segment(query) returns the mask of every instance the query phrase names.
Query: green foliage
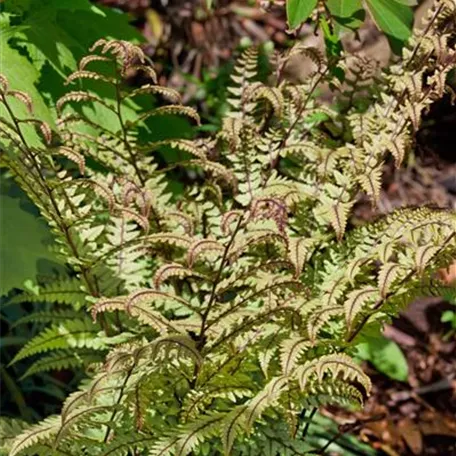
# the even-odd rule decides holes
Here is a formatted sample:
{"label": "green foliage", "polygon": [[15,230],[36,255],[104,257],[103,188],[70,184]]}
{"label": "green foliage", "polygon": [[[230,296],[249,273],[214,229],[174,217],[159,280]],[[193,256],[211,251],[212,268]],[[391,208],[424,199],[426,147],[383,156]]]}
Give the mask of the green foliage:
{"label": "green foliage", "polygon": [[395,53],[400,49],[402,44],[410,37],[413,20],[413,13],[410,7],[403,3],[395,0],[366,0],[367,7],[373,19],[377,25],[388,37]]}
{"label": "green foliage", "polygon": [[377,371],[382,373],[392,379],[400,381],[407,381],[408,377],[408,366],[407,361],[400,347],[393,341],[389,340],[382,336],[378,337],[365,337],[366,341],[358,345],[358,356],[362,359],[370,362],[375,367]]}
{"label": "green foliage", "polygon": [[[61,413],[27,429],[11,443],[10,456],[38,453],[44,448],[57,454],[128,455],[242,454],[246,446],[262,449],[272,445],[282,455],[298,444],[300,451],[316,451],[307,435],[306,412],[326,403],[360,408],[371,389],[370,380],[353,358],[358,344],[433,282],[434,272],[456,254],[456,217],[454,212],[404,208],[364,227],[350,229],[350,213],[362,191],[375,203],[380,196],[382,164],[391,156],[399,166],[413,139],[424,109],[445,93],[445,75],[456,65],[456,53],[444,44],[454,39],[455,4],[437,1],[424,34],[417,31],[404,51],[403,59],[382,75],[378,95],[372,94],[371,105],[362,111],[349,101],[343,113],[321,103],[316,95],[323,84],[334,88],[334,97],[347,97],[337,77],[319,51],[298,44],[271,66],[276,78],[258,78],[258,50],[246,50],[233,73],[228,112],[218,133],[195,139],[149,139],[147,121],[172,114],[200,123],[197,111],[181,105],[177,92],[157,85],[155,73],[140,49],[126,41],[98,40],[66,82],[79,85],[56,101],[59,114],[55,130],[41,120],[16,114],[10,102],[14,97],[28,104],[27,96],[17,94],[5,78],[0,79],[2,104],[8,116],[1,119],[2,161],[39,209],[53,231],[57,251],[80,287],[71,286],[67,310],[90,309],[93,318],[68,319],[66,314],[36,314],[37,321],[51,318],[51,325],[27,343],[14,361],[42,355],[28,372],[89,363],[80,390],[66,398]],[[315,61],[316,71],[302,84],[292,85],[281,74],[289,57],[304,54]],[[138,97],[160,99],[163,105],[134,116],[130,107]],[[144,85],[135,89],[124,80],[133,68],[144,76]],[[173,193],[167,184],[176,171],[186,183],[181,194]],[[178,159],[164,164],[156,159],[158,151],[177,150]],[[66,302],[56,287],[42,286],[36,293],[50,291],[57,302]],[[23,132],[27,129],[42,138],[39,144],[30,144]],[[94,80],[111,96],[101,97],[91,88]],[[85,107],[95,105],[106,115],[97,118]],[[85,299],[74,302],[74,290],[84,291]],[[351,101],[357,99],[357,86],[352,86]],[[282,440],[285,424],[290,439]]]}
{"label": "green foliage", "polygon": [[[17,0],[9,2],[4,2],[0,8],[0,46],[2,50],[0,54],[0,66],[4,75],[17,90],[25,92],[33,99],[34,111],[37,117],[54,127],[52,109],[57,99],[63,94],[62,86],[68,72],[76,70],[78,61],[85,55],[87,49],[93,42],[102,37],[124,39],[139,43],[142,39],[140,34],[128,24],[127,16],[93,4],[88,0],[73,0],[69,1],[51,0]],[[18,101],[12,100],[12,105],[17,112],[27,113],[26,107]],[[102,112],[95,112],[95,116],[102,116]],[[103,97],[106,93],[99,92]]]}
{"label": "green foliage", "polygon": [[[446,323],[446,327],[449,328],[446,333],[445,336],[446,339],[449,339],[455,336],[456,332],[456,310],[449,309],[451,310],[446,310],[442,313],[441,318],[441,322]],[[453,285],[452,289],[443,294],[443,297],[450,303],[456,306],[456,287]]]}
{"label": "green foliage", "polygon": [[17,435],[21,432],[27,427],[27,423],[21,420],[8,418],[0,418],[0,456],[7,456],[9,448]]}
{"label": "green foliage", "polygon": [[363,4],[361,0],[327,0],[326,4],[334,21],[334,30],[339,35],[343,32],[354,30],[358,29],[364,21],[365,17],[365,12],[363,8]]}
{"label": "green foliage", "polygon": [[286,3],[286,8],[288,21],[290,28],[295,28],[305,21],[310,15],[314,9],[317,5],[317,0],[288,0]]}
{"label": "green foliage", "polygon": [[[54,368],[45,362],[45,357],[39,359],[32,367],[28,359],[11,364],[13,357],[25,345],[42,331],[44,326],[52,322],[63,321],[71,318],[78,319],[82,316],[75,311],[53,310],[41,310],[50,304],[25,302],[23,305],[12,305],[6,298],[2,298],[0,305],[2,332],[0,340],[1,358],[0,372],[2,388],[2,393],[0,407],[4,416],[18,416],[27,421],[37,420],[58,410],[64,397],[75,388],[81,379],[82,373],[76,374],[69,372],[49,372]],[[74,361],[81,360],[85,361],[87,357],[83,350],[78,350],[77,356],[72,351],[71,356]],[[59,352],[54,352],[56,359]],[[37,395],[41,400],[36,401]],[[99,355],[98,360],[103,358]],[[65,367],[61,364],[61,368]]]}
{"label": "green foliage", "polygon": [[24,282],[30,279],[34,280],[38,273],[38,262],[45,259],[56,260],[46,247],[45,243],[51,241],[46,225],[29,212],[20,207],[21,200],[2,193],[0,197],[0,203],[2,210],[2,216],[0,220],[0,269],[2,273],[0,288],[0,295],[4,295],[14,288],[23,288]]}
{"label": "green foliage", "polygon": [[[363,2],[359,0],[326,0],[324,4],[324,9],[318,9],[318,15],[322,21],[323,31],[325,22],[322,17],[328,18],[337,36],[350,31],[355,31],[362,25],[365,19],[365,7],[379,29],[386,34],[395,53],[399,54],[402,47],[411,35],[413,22],[413,13],[411,7],[417,2],[405,0],[367,0]],[[308,19],[316,8],[318,0],[286,0],[286,7],[288,23],[291,29],[295,29]]]}

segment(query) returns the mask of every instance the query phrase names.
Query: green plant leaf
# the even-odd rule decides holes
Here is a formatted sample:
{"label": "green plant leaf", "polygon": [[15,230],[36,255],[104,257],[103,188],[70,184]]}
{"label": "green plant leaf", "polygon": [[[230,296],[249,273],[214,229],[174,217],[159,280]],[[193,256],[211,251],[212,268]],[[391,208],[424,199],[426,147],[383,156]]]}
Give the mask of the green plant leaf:
{"label": "green plant leaf", "polygon": [[[32,65],[28,59],[10,46],[9,40],[14,33],[19,32],[22,28],[10,26],[10,18],[8,14],[4,13],[0,18],[0,68],[3,75],[8,79],[9,83],[12,88],[21,90],[29,94],[33,101],[33,105],[34,111],[37,117],[53,125],[52,116],[35,84],[37,83],[40,77],[39,71]],[[15,111],[25,115],[27,113],[24,104],[16,100],[11,100],[11,105]]]}
{"label": "green plant leaf", "polygon": [[305,21],[310,15],[317,4],[317,0],[287,0],[286,5],[287,18],[288,22],[290,28],[293,29],[297,27]]}
{"label": "green plant leaf", "polygon": [[361,0],[327,0],[326,4],[335,22],[334,30],[336,34],[340,35],[341,33],[359,28],[365,20],[365,12],[363,8]]}
{"label": "green plant leaf", "polygon": [[[47,0],[43,1],[33,0],[22,0],[18,2],[8,2],[5,7],[5,12],[0,20],[0,67],[3,74],[7,77],[12,88],[29,93],[34,103],[34,115],[53,126],[52,117],[42,98],[46,99],[48,105],[54,106],[58,98],[64,94],[63,82],[68,75],[77,69],[77,62],[87,53],[87,49],[99,38],[116,38],[138,43],[143,40],[139,32],[129,25],[127,15],[93,5],[87,0]],[[94,104],[92,108],[92,120],[99,119],[108,129],[115,130],[118,122],[101,106]],[[113,94],[101,84],[93,84],[94,92],[105,98],[112,98]],[[129,107],[124,114],[126,118],[133,118],[136,110]],[[19,102],[14,102],[17,106],[19,114],[24,109]]]}
{"label": "green plant leaf", "polygon": [[406,381],[408,377],[408,366],[407,361],[400,347],[394,342],[382,336],[375,337],[364,337],[365,342],[358,345],[358,356],[363,360],[371,362],[374,367],[380,372],[388,376],[389,378],[400,381]]}
{"label": "green plant leaf", "polygon": [[450,310],[446,310],[441,316],[441,322],[448,323],[450,323],[453,328],[456,328],[456,312]]}
{"label": "green plant leaf", "polygon": [[342,51],[342,47],[341,42],[337,34],[330,29],[329,25],[324,17],[323,17],[320,22],[321,27],[323,31],[324,39],[326,47],[326,51],[328,58],[339,57]]}
{"label": "green plant leaf", "polygon": [[45,224],[35,216],[21,208],[20,200],[0,193],[0,204],[2,212],[0,222],[0,268],[1,272],[0,289],[0,295],[4,295],[13,288],[20,288],[27,279],[35,279],[38,271],[38,262],[43,259],[56,260],[46,247],[45,243],[50,237],[49,232]]}
{"label": "green plant leaf", "polygon": [[111,10],[105,10],[90,4],[89,0],[67,0],[63,1],[53,0],[40,1],[33,0],[22,3],[22,8],[18,10],[14,2],[6,6],[6,10],[16,14],[22,11],[23,15],[13,20],[20,25],[12,28],[11,36],[15,38],[15,47],[26,49],[29,58],[39,71],[47,61],[62,77],[66,77],[70,71],[76,70],[76,62],[85,54],[88,47],[99,38],[119,38],[137,42],[141,41],[141,36],[128,23],[126,15],[116,13]]}
{"label": "green plant leaf", "polygon": [[395,0],[395,1],[404,5],[411,6],[417,6],[418,4],[418,0]]}
{"label": "green plant leaf", "polygon": [[413,13],[410,7],[395,0],[366,0],[365,3],[375,23],[387,36],[394,52],[398,53],[406,40],[411,36],[413,21]]}

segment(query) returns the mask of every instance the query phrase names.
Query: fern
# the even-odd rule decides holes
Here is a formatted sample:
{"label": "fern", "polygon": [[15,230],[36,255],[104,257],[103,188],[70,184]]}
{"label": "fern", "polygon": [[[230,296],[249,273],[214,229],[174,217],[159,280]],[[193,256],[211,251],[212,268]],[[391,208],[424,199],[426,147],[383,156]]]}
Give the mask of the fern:
{"label": "fern", "polygon": [[[312,55],[317,70],[302,84],[292,84],[281,75],[287,56],[278,63],[276,84],[258,82],[256,49],[245,51],[234,71],[230,112],[215,137],[146,143],[141,134],[149,118],[171,112],[198,121],[197,113],[180,105],[176,93],[156,85],[156,75],[141,50],[126,42],[101,40],[67,82],[81,82],[79,89],[59,101],[62,114],[52,135],[58,136],[71,165],[52,159],[57,151],[48,143],[49,131],[38,123],[17,117],[7,101],[18,96],[3,84],[1,96],[7,117],[1,121],[2,139],[6,145],[2,160],[30,196],[52,228],[60,252],[84,296],[80,305],[60,297],[58,287],[43,286],[40,291],[54,303],[71,303],[75,308],[91,306],[93,322],[87,317],[60,321],[57,313],[36,315],[37,321],[49,318],[54,323],[20,349],[14,361],[44,353],[28,373],[92,363],[80,390],[66,399],[60,416],[28,429],[13,442],[11,455],[38,452],[43,446],[68,455],[164,454],[203,454],[206,443],[215,451],[236,454],[248,438],[253,442],[271,441],[265,423],[289,423],[291,434],[297,430],[299,411],[333,403],[360,407],[370,391],[370,380],[351,357],[362,333],[386,322],[419,292],[431,291],[434,273],[456,254],[456,217],[454,212],[427,209],[401,209],[373,223],[352,230],[350,214],[359,194],[365,191],[375,204],[379,197],[382,165],[390,156],[399,166],[427,107],[443,93],[442,79],[455,64],[454,50],[437,44],[454,38],[455,4],[438,0],[424,32],[415,32],[402,58],[379,78],[379,91],[372,94],[365,111],[350,103],[342,113],[321,104],[316,95],[321,84],[338,87],[323,55],[297,44],[287,55]],[[125,118],[123,109],[137,97],[153,94],[172,102],[135,118]],[[69,103],[102,105],[118,126],[110,130],[83,108],[78,115],[64,113]],[[177,167],[193,171],[182,194],[170,194],[166,185],[170,170]],[[166,144],[185,153],[184,160],[160,169],[154,153]],[[85,83],[92,78],[116,93],[116,103],[95,99]],[[134,68],[148,79],[144,87],[132,88],[125,84],[124,76]],[[315,116],[323,113],[329,127],[342,132],[329,141]],[[42,135],[32,147],[24,137],[22,125]],[[109,63],[103,72],[94,66]],[[104,169],[90,165],[89,157]],[[47,298],[23,297],[41,302]]]}
{"label": "fern", "polygon": [[19,433],[20,434],[29,424],[21,420],[3,417],[0,420],[0,454],[5,456],[9,453],[12,443]]}
{"label": "fern", "polygon": [[76,353],[68,350],[55,350],[55,351],[47,356],[43,356],[29,367],[22,378],[23,378],[43,372],[76,369],[94,363],[100,363],[104,358],[100,355],[97,356],[93,351],[89,350],[85,352],[79,349]]}
{"label": "fern", "polygon": [[8,304],[16,304],[25,302],[40,303],[65,304],[79,310],[84,306],[87,293],[82,287],[82,285],[79,279],[64,279],[62,280],[55,280],[40,287],[35,294],[30,293],[23,293],[11,299]]}
{"label": "fern", "polygon": [[33,445],[43,440],[52,436],[56,433],[60,419],[58,416],[53,416],[46,419],[42,422],[29,428],[13,442],[9,455],[14,456],[19,454]]}
{"label": "fern", "polygon": [[97,338],[98,328],[89,320],[66,320],[47,328],[41,333],[27,343],[14,358],[13,363],[36,354],[58,349],[83,348],[93,348],[98,345]]}

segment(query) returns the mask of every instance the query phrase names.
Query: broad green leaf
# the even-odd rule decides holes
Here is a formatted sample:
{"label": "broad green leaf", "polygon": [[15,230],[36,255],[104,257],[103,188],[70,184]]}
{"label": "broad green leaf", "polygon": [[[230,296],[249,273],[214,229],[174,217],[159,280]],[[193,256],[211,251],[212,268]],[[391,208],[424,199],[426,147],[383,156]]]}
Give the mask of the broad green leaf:
{"label": "broad green leaf", "polygon": [[[33,101],[33,106],[36,116],[52,125],[53,123],[52,117],[41,95],[36,86],[40,78],[40,74],[36,68],[32,65],[28,59],[10,46],[9,41],[16,31],[20,31],[21,27],[11,27],[9,23],[10,18],[8,14],[4,13],[0,18],[0,73],[4,75],[8,79],[10,87],[17,90],[21,90],[28,93],[31,97]],[[11,100],[12,107],[17,114],[29,117],[24,104],[16,100]]]}
{"label": "broad green leaf", "polygon": [[30,0],[29,11],[14,22],[20,22],[20,27],[14,35],[16,46],[25,48],[31,60],[39,70],[47,61],[63,77],[67,76],[69,72],[76,70],[77,61],[86,54],[89,47],[99,38],[114,39],[123,39],[138,43],[142,40],[141,35],[128,24],[127,16],[107,9],[103,9],[90,4],[89,0],[48,0],[44,1]]}
{"label": "broad green leaf", "polygon": [[413,23],[413,12],[409,6],[402,4],[395,0],[365,0],[365,3],[375,23],[387,36],[394,52],[398,53],[406,40],[410,37]]}
{"label": "broad green leaf", "polygon": [[56,9],[63,9],[67,10],[72,11],[80,9],[90,9],[90,4],[88,4],[86,0],[13,0],[15,1],[6,2],[4,7],[5,11],[10,12],[17,14],[21,14],[43,5]]}
{"label": "broad green leaf", "polygon": [[418,0],[397,0],[395,1],[404,5],[411,6],[417,6],[418,4]]}
{"label": "broad green leaf", "polygon": [[[0,23],[0,73],[5,73],[13,88],[28,93],[35,102],[35,116],[53,125],[51,116],[43,100],[44,96],[48,105],[54,106],[58,98],[66,91],[73,88],[63,86],[64,78],[77,69],[77,62],[84,56],[91,45],[100,38],[124,39],[138,44],[142,39],[141,35],[129,24],[127,15],[93,5],[87,0],[19,0],[15,2],[7,2]],[[111,113],[98,105],[93,105],[89,108],[91,120],[97,120],[109,129],[116,130],[118,122]],[[109,92],[101,85],[88,82],[87,86],[105,99],[113,98],[113,91]],[[135,110],[131,102],[132,108],[126,109],[124,115],[126,119],[134,117]],[[18,25],[10,26],[10,17],[11,22]]]}
{"label": "broad green leaf", "polygon": [[407,361],[400,347],[394,342],[382,336],[375,337],[364,337],[365,342],[358,345],[358,356],[362,359],[371,362],[374,367],[380,372],[388,376],[389,378],[400,381],[406,381],[408,377],[408,366]]}
{"label": "broad green leaf", "polygon": [[356,29],[360,27],[364,21],[365,17],[365,12],[363,8],[361,0],[327,0],[326,4],[335,22],[334,32],[339,35],[343,32]]}
{"label": "broad green leaf", "polygon": [[316,6],[318,0],[286,0],[286,6],[287,18],[290,29],[294,29],[304,22],[310,15]]}
{"label": "broad green leaf", "polygon": [[50,234],[45,224],[34,215],[21,207],[19,199],[0,193],[1,216],[0,221],[0,295],[4,295],[13,288],[22,288],[24,283],[28,279],[35,280],[38,270],[38,262],[44,259],[55,260],[54,256],[50,253],[45,244],[50,238]]}

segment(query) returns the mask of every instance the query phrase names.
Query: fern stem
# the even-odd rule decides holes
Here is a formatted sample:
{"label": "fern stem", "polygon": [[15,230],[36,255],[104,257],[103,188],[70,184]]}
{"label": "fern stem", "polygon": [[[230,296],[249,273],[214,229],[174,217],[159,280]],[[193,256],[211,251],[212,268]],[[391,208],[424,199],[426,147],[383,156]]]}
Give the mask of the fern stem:
{"label": "fern stem", "polygon": [[[426,26],[425,30],[421,33],[421,39],[415,46],[405,66],[406,69],[410,67],[420,47],[423,40],[426,36],[435,21],[443,10],[444,6],[442,3]],[[406,89],[404,89],[401,95],[392,99],[385,112],[385,117],[389,116],[392,109],[400,105],[403,101],[405,97],[406,93]],[[425,63],[428,59],[423,59]]]}
{"label": "fern stem", "polygon": [[350,423],[346,425],[340,426],[340,430],[330,439],[328,441],[325,445],[318,450],[314,451],[310,451],[309,453],[320,455],[324,455],[326,450],[334,443],[338,440],[344,435],[350,432],[354,432],[363,427],[367,423],[369,423],[384,420],[386,415],[382,413],[381,415],[377,415],[370,418],[362,421],[358,420],[353,423]]}
{"label": "fern stem", "polygon": [[[316,408],[315,406],[311,411],[309,416],[307,419],[307,421],[302,433],[302,440],[306,440],[305,439],[307,435],[312,421],[314,416],[318,410],[317,406]],[[305,418],[305,417],[306,416],[302,417]]]}
{"label": "fern stem", "polygon": [[[290,136],[293,130],[301,119],[301,117],[305,110],[314,92],[321,81],[325,77],[327,69],[323,72],[320,72],[317,78],[309,92],[304,102],[297,112],[294,120],[284,135],[279,147],[279,150],[284,147],[285,147],[286,143]],[[279,154],[276,156],[278,157],[281,155]]]}
{"label": "fern stem", "polygon": [[26,152],[30,150],[26,140],[23,134],[18,121],[13,112],[4,94],[1,94],[2,102],[4,105],[8,113],[11,118],[16,130],[16,132],[20,138],[26,149]]}
{"label": "fern stem", "polygon": [[[124,392],[124,391],[131,376],[132,375],[135,364],[133,364],[130,369],[129,369],[122,385],[120,389],[118,398],[115,405],[118,406],[120,403],[122,399]],[[111,430],[111,429],[110,425],[107,425],[107,430],[104,439],[104,443],[107,443]],[[109,422],[113,422],[118,413],[118,409],[116,408],[112,413]]]}
{"label": "fern stem", "polygon": [[[245,304],[250,300],[255,298],[266,292],[282,286],[285,284],[283,283],[279,283],[277,284],[273,284],[269,286],[250,294],[246,298],[242,299],[239,303],[222,313],[209,324],[206,328],[206,330],[221,320],[226,316],[241,307]],[[279,308],[272,309],[269,313],[274,313],[277,311],[289,310],[292,311],[295,309],[287,308]],[[247,324],[252,324],[252,322],[247,322]],[[231,335],[233,333],[229,333],[227,337]],[[217,344],[212,347],[219,345],[219,341]]]}
{"label": "fern stem", "polygon": [[206,322],[212,307],[215,300],[215,296],[216,288],[221,278],[224,266],[227,259],[228,252],[231,247],[243,221],[243,217],[241,215],[229,241],[225,247],[218,271],[216,276],[213,282],[212,287],[211,293],[207,307],[205,311],[202,316],[202,320],[199,338],[199,343],[204,345],[204,337],[207,330],[211,325],[206,326]]}
{"label": "fern stem", "polygon": [[[122,98],[120,92],[120,88],[118,79],[115,84],[116,100],[116,109],[115,111],[118,118],[123,138],[124,144],[130,157],[130,162],[133,167],[140,182],[143,187],[145,183],[144,178],[141,173],[137,165],[135,155],[128,140],[127,131],[123,118],[122,113],[122,108],[121,104]],[[119,72],[117,66],[117,62],[115,62],[115,70],[119,80],[120,77]]]}
{"label": "fern stem", "polygon": [[411,64],[417,53],[420,47],[423,40],[423,38],[425,38],[427,34],[430,30],[436,19],[438,18],[444,7],[444,6],[443,2],[437,9],[434,14],[432,18],[428,22],[425,29],[422,33],[421,36],[421,40],[416,44],[408,61],[406,65],[406,68]]}
{"label": "fern stem", "polygon": [[[124,144],[130,158],[130,163],[133,167],[141,185],[145,187],[146,180],[144,178],[137,164],[136,157],[128,140],[127,129],[125,125],[124,120],[122,114],[122,97],[120,91],[120,86],[119,82],[120,76],[119,71],[117,66],[117,62],[115,62],[115,71],[118,76],[118,78],[115,84],[116,100],[116,105],[117,107],[116,112],[119,122],[121,129]],[[151,209],[154,220],[157,226],[158,230],[162,229],[159,215],[155,209],[151,204]]]}

